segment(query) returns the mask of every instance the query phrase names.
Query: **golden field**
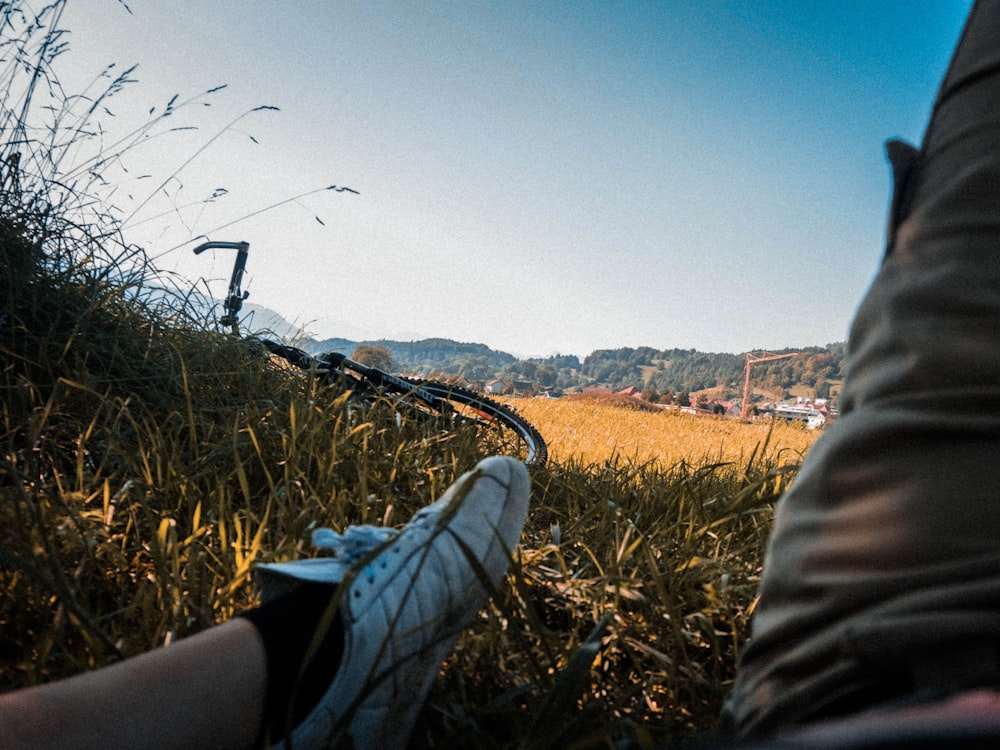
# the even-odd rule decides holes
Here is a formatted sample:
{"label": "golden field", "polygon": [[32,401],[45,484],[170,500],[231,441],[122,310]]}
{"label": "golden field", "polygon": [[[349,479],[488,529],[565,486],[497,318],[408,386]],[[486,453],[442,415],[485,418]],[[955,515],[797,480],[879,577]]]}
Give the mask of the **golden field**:
{"label": "golden field", "polygon": [[550,459],[557,462],[572,461],[584,464],[601,463],[620,459],[633,464],[652,462],[668,466],[684,461],[689,464],[743,462],[765,444],[770,452],[779,454],[780,464],[796,464],[820,433],[800,426],[766,420],[748,422],[733,418],[696,416],[675,410],[650,410],[631,408],[621,398],[567,397],[562,399],[530,398],[511,399],[508,403],[539,429],[548,446]]}

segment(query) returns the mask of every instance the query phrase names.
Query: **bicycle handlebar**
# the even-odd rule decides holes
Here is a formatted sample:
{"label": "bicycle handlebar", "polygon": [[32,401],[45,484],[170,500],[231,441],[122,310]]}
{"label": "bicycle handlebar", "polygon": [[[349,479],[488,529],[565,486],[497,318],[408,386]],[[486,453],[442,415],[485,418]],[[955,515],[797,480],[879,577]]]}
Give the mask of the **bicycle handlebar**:
{"label": "bicycle handlebar", "polygon": [[243,252],[247,252],[249,248],[249,243],[244,241],[240,242],[224,241],[207,241],[194,248],[193,253],[200,254],[205,251],[211,249],[235,249]]}

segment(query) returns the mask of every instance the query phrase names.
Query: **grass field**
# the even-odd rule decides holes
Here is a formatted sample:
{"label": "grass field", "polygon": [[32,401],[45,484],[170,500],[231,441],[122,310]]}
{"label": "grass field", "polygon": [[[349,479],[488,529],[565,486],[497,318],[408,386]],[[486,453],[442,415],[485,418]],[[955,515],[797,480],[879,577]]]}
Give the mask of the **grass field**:
{"label": "grass field", "polygon": [[[316,523],[341,529],[351,523],[401,523],[481,457],[473,434],[438,433],[397,418],[387,406],[348,411],[345,398],[316,392],[305,380],[251,360],[244,345],[227,337],[168,327],[131,339],[122,325],[100,332],[125,313],[93,305],[65,319],[70,329],[88,328],[80,347],[54,329],[29,344],[34,357],[6,375],[0,536],[3,639],[0,685],[7,690],[94,668],[191,634],[253,604],[252,567],[255,562],[308,556],[308,529]],[[813,432],[670,413],[648,413],[600,402],[563,399],[512,402],[551,442],[553,461],[533,470],[532,509],[512,575],[446,664],[422,719],[417,746],[522,747],[610,746],[610,741],[672,738],[710,729],[733,676],[736,654],[746,635],[773,501],[783,492]],[[149,382],[150,371],[57,375],[38,354],[65,348],[79,362],[97,360],[93,348],[121,349],[124,362],[130,344],[150,348],[162,378]]]}

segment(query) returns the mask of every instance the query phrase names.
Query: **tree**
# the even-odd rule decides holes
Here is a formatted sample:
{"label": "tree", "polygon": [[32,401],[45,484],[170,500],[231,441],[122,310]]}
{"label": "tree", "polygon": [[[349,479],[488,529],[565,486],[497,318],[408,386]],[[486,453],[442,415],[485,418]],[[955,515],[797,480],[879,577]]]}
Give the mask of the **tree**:
{"label": "tree", "polygon": [[556,386],[558,374],[555,368],[549,364],[541,364],[537,366],[536,375],[536,379],[541,386],[546,387],[551,387]]}
{"label": "tree", "polygon": [[492,379],[494,375],[494,371],[486,357],[478,356],[469,358],[460,365],[458,374],[470,381],[480,381],[484,382]]}
{"label": "tree", "polygon": [[390,371],[394,368],[394,359],[392,353],[387,347],[380,345],[359,345],[351,355],[351,359],[370,367],[378,368],[383,370]]}

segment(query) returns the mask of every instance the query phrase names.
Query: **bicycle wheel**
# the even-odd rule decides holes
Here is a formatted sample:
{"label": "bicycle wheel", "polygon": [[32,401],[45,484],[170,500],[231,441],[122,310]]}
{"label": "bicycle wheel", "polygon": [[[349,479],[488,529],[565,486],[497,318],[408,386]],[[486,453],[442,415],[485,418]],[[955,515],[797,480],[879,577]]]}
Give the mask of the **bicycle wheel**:
{"label": "bicycle wheel", "polygon": [[538,430],[512,409],[465,388],[436,382],[407,378],[401,379],[421,389],[443,403],[436,407],[437,415],[457,422],[475,424],[490,453],[508,455],[518,458],[528,464],[543,465],[547,459],[547,447]]}

